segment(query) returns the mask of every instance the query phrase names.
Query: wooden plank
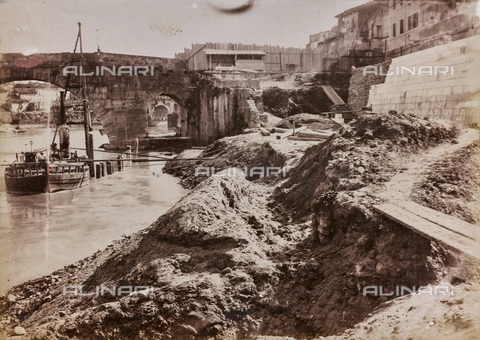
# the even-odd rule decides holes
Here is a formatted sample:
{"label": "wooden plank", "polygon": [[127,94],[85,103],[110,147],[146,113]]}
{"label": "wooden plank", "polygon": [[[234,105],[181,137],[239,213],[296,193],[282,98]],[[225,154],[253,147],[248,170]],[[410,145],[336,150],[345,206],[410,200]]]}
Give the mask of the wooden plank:
{"label": "wooden plank", "polygon": [[304,137],[291,136],[287,137],[288,140],[301,141],[316,141],[321,142],[326,140],[326,138],[318,137]]}
{"label": "wooden plank", "polygon": [[480,226],[474,225],[447,214],[422,206],[414,202],[410,201],[403,201],[399,202],[395,202],[398,206],[429,221],[439,225],[454,232],[474,240],[480,241]]}
{"label": "wooden plank", "polygon": [[333,104],[338,105],[346,105],[346,104],[340,96],[335,92],[331,86],[321,86],[325,93],[333,103]]}
{"label": "wooden plank", "polygon": [[431,222],[404,209],[389,203],[373,206],[375,211],[408,228],[428,239],[433,240],[450,249],[458,251],[478,261],[480,260],[480,243],[464,236],[451,231],[437,224]]}
{"label": "wooden plank", "polygon": [[288,130],[287,132],[280,134],[282,135],[277,135],[277,139],[283,139],[293,135],[294,133],[307,129],[307,128],[308,127],[304,126],[299,128]]}
{"label": "wooden plank", "polygon": [[288,129],[278,128],[279,127],[274,127],[269,130],[272,133],[284,133],[288,131]]}
{"label": "wooden plank", "polygon": [[265,129],[260,127],[259,130],[261,131],[259,131],[262,136],[270,136],[270,132],[269,131]]}
{"label": "wooden plank", "polygon": [[325,139],[329,137],[333,134],[335,133],[331,132],[326,133],[322,132],[319,132],[307,129],[303,131],[301,131],[295,136],[300,137],[319,138],[323,138]]}

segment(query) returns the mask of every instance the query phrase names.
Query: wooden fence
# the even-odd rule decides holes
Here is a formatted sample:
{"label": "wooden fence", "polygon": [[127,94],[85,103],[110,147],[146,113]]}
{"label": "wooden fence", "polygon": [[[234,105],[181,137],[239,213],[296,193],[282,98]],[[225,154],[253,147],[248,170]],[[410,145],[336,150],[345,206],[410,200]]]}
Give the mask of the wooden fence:
{"label": "wooden fence", "polygon": [[264,71],[269,72],[273,72],[277,71],[281,72],[292,71],[298,72],[321,71],[325,69],[325,59],[318,50],[304,49],[300,48],[250,44],[226,43],[208,43],[204,44],[193,44],[191,49],[185,48],[184,53],[177,53],[174,57],[179,59],[188,60],[188,66],[190,70],[205,70],[209,69],[207,58],[205,51],[207,49],[230,50],[253,51],[262,51],[266,53],[264,60]]}

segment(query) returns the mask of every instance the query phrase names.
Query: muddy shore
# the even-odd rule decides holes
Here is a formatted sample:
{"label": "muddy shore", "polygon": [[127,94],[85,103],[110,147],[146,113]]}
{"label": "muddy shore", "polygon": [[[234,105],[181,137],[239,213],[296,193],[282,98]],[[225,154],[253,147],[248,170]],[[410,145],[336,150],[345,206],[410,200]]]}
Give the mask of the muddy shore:
{"label": "muddy shore", "polygon": [[[473,339],[480,331],[480,317],[474,311],[479,302],[479,277],[478,264],[376,214],[371,207],[383,201],[393,177],[407,169],[409,163],[419,159],[430,150],[438,150],[438,161],[451,158],[440,152],[443,148],[455,151],[462,150],[460,159],[466,164],[479,162],[468,149],[477,148],[478,132],[467,134],[447,124],[399,114],[373,114],[360,117],[321,143],[277,142],[259,137],[258,133],[225,138],[216,142],[204,151],[205,157],[215,155],[216,159],[168,164],[165,169],[183,179],[185,186],[195,189],[145,229],[116,241],[104,250],[49,275],[12,288],[7,295],[1,297],[1,330],[3,338],[22,339],[258,339],[269,337],[352,339],[410,338],[415,339]],[[393,287],[398,286],[414,287],[447,284],[455,287],[455,296],[431,296],[421,299],[416,296],[364,296],[363,289],[367,286]],[[287,176],[263,178],[236,175],[198,178],[192,175],[196,166],[215,167],[217,172],[231,167],[260,166],[284,167],[291,166]],[[444,164],[441,180],[429,173],[415,181],[414,192],[419,203],[433,207],[444,205],[424,200],[425,190],[432,190],[426,181],[449,194],[448,187],[438,185],[449,181],[450,165],[459,161],[455,160]],[[479,185],[473,164],[457,181],[455,192],[476,197]],[[143,287],[138,293],[96,294],[97,287]],[[479,223],[476,214],[456,214],[471,223]],[[91,295],[82,295],[73,287],[80,287]]]}

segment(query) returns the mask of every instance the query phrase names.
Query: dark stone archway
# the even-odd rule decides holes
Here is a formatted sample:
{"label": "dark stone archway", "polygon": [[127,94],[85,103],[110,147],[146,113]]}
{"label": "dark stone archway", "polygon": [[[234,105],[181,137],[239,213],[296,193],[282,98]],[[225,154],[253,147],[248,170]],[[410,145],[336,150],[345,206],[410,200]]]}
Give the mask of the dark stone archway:
{"label": "dark stone archway", "polygon": [[215,79],[208,75],[188,72],[185,60],[96,52],[83,54],[83,70],[79,66],[80,54],[61,53],[36,54],[27,57],[18,53],[0,54],[0,83],[21,80],[35,80],[47,82],[69,90],[73,94],[81,98],[82,86],[84,87],[89,107],[102,124],[111,144],[120,147],[135,138],[147,138],[148,116],[158,96],[168,96],[177,103],[177,132],[182,137],[189,137],[194,145],[205,145],[225,136],[229,136],[239,133],[251,123],[251,115],[247,101],[250,97],[249,90],[245,88],[226,88],[216,85]]}
{"label": "dark stone archway", "polygon": [[[86,97],[91,108],[104,127],[106,133],[111,141],[146,137],[146,129],[148,125],[148,103],[161,93],[167,93],[175,99],[180,106],[190,95],[191,76],[186,72],[184,61],[176,59],[117,54],[97,52],[83,54],[83,70],[79,66],[80,54],[64,53],[37,54],[28,56],[16,53],[0,54],[0,83],[23,80],[34,80],[48,82],[68,90],[77,96],[81,98],[81,86],[85,87]],[[67,76],[71,77],[67,85]]]}

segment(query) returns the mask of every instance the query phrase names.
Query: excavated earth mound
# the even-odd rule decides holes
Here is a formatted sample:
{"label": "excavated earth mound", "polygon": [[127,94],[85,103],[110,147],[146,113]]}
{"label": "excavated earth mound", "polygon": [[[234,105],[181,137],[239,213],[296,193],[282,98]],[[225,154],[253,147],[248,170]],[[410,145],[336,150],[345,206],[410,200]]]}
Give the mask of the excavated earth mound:
{"label": "excavated earth mound", "polygon": [[321,196],[328,191],[335,191],[356,190],[371,184],[379,184],[388,181],[401,167],[405,155],[410,155],[440,143],[454,141],[458,133],[457,129],[450,124],[418,118],[412,115],[396,114],[366,114],[344,126],[339,132],[339,136],[333,136],[323,143],[308,149],[297,167],[292,170],[289,180],[276,190],[274,195],[276,203],[288,208],[288,212],[294,218],[303,218],[312,213],[312,207]]}
{"label": "excavated earth mound", "polygon": [[[436,278],[437,272],[442,270],[444,254],[441,249],[431,249],[428,241],[403,228],[399,230],[392,223],[373,219],[369,212],[345,195],[337,210],[343,214],[336,219],[345,221],[323,246],[312,244],[309,237],[310,224],[284,225],[274,221],[267,207],[267,188],[239,177],[210,177],[148,228],[116,242],[105,250],[48,276],[14,287],[2,301],[3,324],[7,332],[14,326],[21,325],[29,333],[22,339],[192,339],[208,339],[246,339],[262,334],[302,337],[336,333],[362,320],[385,299],[362,296],[362,287],[366,284],[382,284],[388,287],[399,280],[407,285],[428,283]],[[115,296],[101,288],[124,287],[123,294]],[[125,293],[125,287],[142,287],[139,293]]]}
{"label": "excavated earth mound", "polygon": [[305,113],[301,113],[286,118],[274,125],[277,127],[288,129],[292,129],[294,121],[296,127],[305,126],[312,130],[326,130],[337,131],[341,129],[341,125],[329,118],[324,117],[319,115]]}
{"label": "excavated earth mound", "polygon": [[[267,185],[250,181],[241,175],[207,178],[149,227],[115,242],[104,250],[52,274],[12,288],[7,295],[0,298],[1,313],[0,334],[6,337],[19,332],[27,333],[14,338],[23,340],[40,339],[129,339],[254,339],[258,336],[287,336],[299,339],[339,334],[363,321],[377,308],[389,303],[394,296],[365,295],[366,286],[384,287],[389,294],[398,285],[410,287],[430,284],[445,276],[449,267],[463,266],[462,258],[406,228],[375,214],[371,208],[377,199],[354,189],[385,181],[401,167],[401,155],[420,153],[427,146],[455,139],[456,132],[452,127],[409,116],[376,114],[360,118],[321,144],[310,148],[286,181],[278,183],[279,188],[275,192]],[[205,153],[220,154],[215,164],[229,166],[232,159],[228,149],[238,147],[247,152],[244,162],[264,161],[268,164],[282,164],[282,158],[266,144],[259,144],[250,155],[251,145],[238,146],[228,138],[213,144]],[[461,331],[450,331],[451,336],[472,330],[471,322],[459,313],[456,321]],[[464,284],[471,276],[456,275],[447,282]],[[445,304],[458,305],[462,303],[446,300]],[[138,292],[130,292],[127,287],[138,287]],[[242,150],[235,155],[242,158]]]}
{"label": "excavated earth mound", "polygon": [[[166,173],[174,175],[181,179],[181,184],[186,188],[193,188],[208,177],[223,170],[235,167],[244,171],[247,167],[247,176],[249,180],[256,180],[258,176],[249,176],[251,167],[284,167],[286,160],[285,155],[273,149],[268,142],[264,142],[252,141],[249,134],[224,138],[215,142],[202,152],[201,157],[208,158],[204,160],[186,161],[175,161],[167,162],[163,170]],[[202,168],[196,174],[195,169]]]}

